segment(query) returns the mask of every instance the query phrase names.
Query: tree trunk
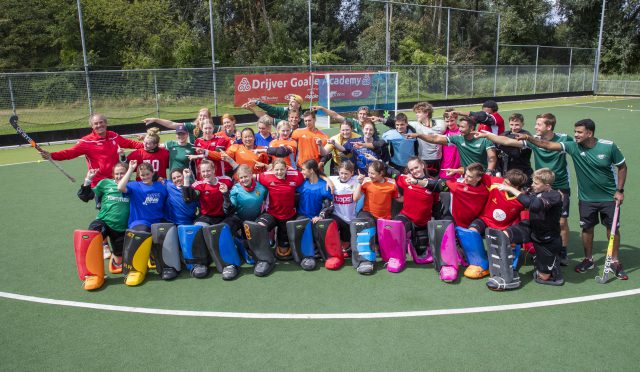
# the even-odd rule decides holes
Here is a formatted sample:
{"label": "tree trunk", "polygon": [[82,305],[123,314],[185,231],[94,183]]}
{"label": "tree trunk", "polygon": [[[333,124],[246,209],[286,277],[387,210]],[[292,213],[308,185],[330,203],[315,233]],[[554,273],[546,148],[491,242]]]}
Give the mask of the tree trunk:
{"label": "tree trunk", "polygon": [[258,0],[259,5],[263,20],[265,23],[267,29],[269,42],[272,46],[274,43],[274,37],[273,32],[267,12],[265,2],[265,0]]}

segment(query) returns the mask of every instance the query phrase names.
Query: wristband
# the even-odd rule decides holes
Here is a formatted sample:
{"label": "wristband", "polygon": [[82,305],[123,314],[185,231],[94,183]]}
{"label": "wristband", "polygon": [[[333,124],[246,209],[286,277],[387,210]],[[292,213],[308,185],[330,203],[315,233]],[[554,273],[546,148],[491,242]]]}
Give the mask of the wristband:
{"label": "wristband", "polygon": [[623,194],[624,192],[624,188],[619,188],[621,189],[617,189],[616,191]]}

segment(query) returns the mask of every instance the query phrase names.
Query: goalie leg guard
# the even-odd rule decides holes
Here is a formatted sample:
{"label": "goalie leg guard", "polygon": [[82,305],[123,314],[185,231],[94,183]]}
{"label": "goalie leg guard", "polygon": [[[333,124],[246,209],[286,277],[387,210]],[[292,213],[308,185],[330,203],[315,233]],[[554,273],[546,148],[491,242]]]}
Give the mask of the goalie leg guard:
{"label": "goalie leg guard", "polygon": [[203,227],[203,235],[208,250],[213,260],[217,270],[221,273],[224,280],[231,280],[236,278],[239,273],[239,268],[242,263],[240,255],[237,249],[231,232],[231,228],[225,223]]}
{"label": "goalie leg guard", "polygon": [[128,229],[125,236],[123,256],[123,272],[125,276],[125,284],[129,286],[136,286],[141,284],[145,279],[148,268],[148,262],[150,257],[152,244],[152,233],[145,231]]}
{"label": "goalie leg guard", "polygon": [[324,219],[313,224],[313,229],[315,241],[317,245],[321,255],[325,261],[325,268],[332,270],[336,270],[342,267],[345,261],[341,246],[340,234],[337,222],[330,219]]}
{"label": "goalie leg guard", "polygon": [[358,273],[369,274],[373,272],[373,268],[376,258],[373,246],[376,233],[374,223],[372,220],[365,218],[357,218],[352,221],[350,226],[351,232],[351,239],[352,261],[353,266],[358,270],[362,264],[363,266],[362,270]]}
{"label": "goalie leg guard", "polygon": [[234,237],[234,241],[242,257],[246,263],[250,265],[254,265],[255,263],[254,259],[251,256],[248,251],[248,243],[246,239],[238,238],[239,237]]}
{"label": "goalie leg guard", "polygon": [[473,279],[478,279],[489,275],[489,265],[487,256],[481,235],[477,232],[466,228],[456,227],[456,234],[465,253],[467,260],[470,264],[464,272],[464,276]]}
{"label": "goalie leg guard", "polygon": [[255,258],[256,262],[254,270],[254,274],[261,277],[270,274],[274,269],[276,260],[275,256],[269,245],[269,233],[266,227],[258,223],[250,221],[244,221],[244,231],[247,238],[248,244]]}
{"label": "goalie leg guard", "polygon": [[83,282],[82,287],[86,290],[93,290],[101,288],[104,283],[104,264],[102,250],[102,244],[103,240],[100,232],[92,230],[74,230],[74,249],[79,279]]}
{"label": "goalie leg guard", "polygon": [[420,229],[414,228],[411,234],[411,238],[408,245],[408,248],[414,262],[414,263],[422,265],[432,263],[434,260],[432,253],[432,249],[429,244],[429,240],[428,229]]}
{"label": "goalie leg guard", "polygon": [[152,254],[156,263],[156,269],[163,280],[170,280],[176,278],[181,269],[180,250],[177,228],[173,223],[156,223],[151,226],[151,230],[153,243],[152,248]]}
{"label": "goalie leg guard", "polygon": [[453,282],[457,280],[458,276],[458,268],[460,260],[456,245],[456,236],[453,221],[447,220],[433,220],[428,222],[428,228],[429,238],[434,258],[435,268],[439,273],[440,279],[445,282]]}
{"label": "goalie leg guard", "polygon": [[287,233],[295,262],[299,264],[304,270],[309,271],[315,269],[316,265],[315,258],[315,249],[313,241],[312,223],[308,217],[300,219],[289,221],[286,224]]}
{"label": "goalie leg guard", "polygon": [[407,233],[403,221],[393,220],[377,219],[377,230],[380,254],[382,258],[387,264],[387,270],[393,273],[397,273],[402,271],[406,265],[406,261]]}
{"label": "goalie leg guard", "polygon": [[510,290],[519,288],[521,284],[519,276],[517,272],[514,268],[515,259],[516,257],[510,243],[509,238],[500,230],[491,228],[487,228],[485,233],[487,246],[489,263],[489,268],[491,277],[486,284],[489,289],[496,291]]}
{"label": "goalie leg guard", "polygon": [[181,250],[186,268],[191,271],[191,275],[197,278],[203,278],[207,276],[208,272],[208,263],[207,250],[202,231],[204,225],[180,225],[178,228],[178,234]]}

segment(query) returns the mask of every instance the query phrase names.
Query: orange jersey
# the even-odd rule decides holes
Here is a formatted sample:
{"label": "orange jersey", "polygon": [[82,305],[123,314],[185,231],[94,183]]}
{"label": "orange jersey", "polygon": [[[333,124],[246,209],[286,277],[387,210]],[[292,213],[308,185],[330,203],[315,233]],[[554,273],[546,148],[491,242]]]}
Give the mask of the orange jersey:
{"label": "orange jersey", "polygon": [[387,177],[384,182],[365,182],[362,186],[362,192],[365,196],[365,198],[363,210],[370,213],[376,218],[391,219],[392,200],[399,197],[398,189],[394,181]]}
{"label": "orange jersey", "polygon": [[[292,139],[287,140],[277,139],[270,142],[269,147],[278,147],[283,146],[288,148],[292,151],[290,155],[283,158],[282,159],[286,162],[287,166],[291,167],[295,163],[297,152],[297,142]],[[271,156],[272,163],[278,157],[274,156]]]}
{"label": "orange jersey", "polygon": [[[256,167],[256,162],[260,162],[266,164],[269,162],[269,156],[265,153],[256,154],[254,151],[247,149],[244,145],[240,144],[232,144],[225,152],[239,165],[243,164],[247,165],[252,168],[254,173],[260,173],[265,171],[266,167]],[[265,147],[260,146],[256,146],[256,149],[261,149]]]}
{"label": "orange jersey", "polygon": [[323,147],[326,144],[329,137],[323,132],[316,128],[312,131],[307,128],[301,128],[295,130],[292,135],[292,139],[297,141],[298,145],[298,159],[297,163],[300,167],[306,160],[313,159],[319,162],[320,160],[320,153],[315,139],[321,138]]}

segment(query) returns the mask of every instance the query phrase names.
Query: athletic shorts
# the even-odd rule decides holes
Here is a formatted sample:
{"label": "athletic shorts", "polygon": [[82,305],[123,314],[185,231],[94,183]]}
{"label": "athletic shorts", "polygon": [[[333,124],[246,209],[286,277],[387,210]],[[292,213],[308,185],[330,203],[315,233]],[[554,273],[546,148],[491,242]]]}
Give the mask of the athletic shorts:
{"label": "athletic shorts", "polygon": [[122,256],[124,239],[125,235],[125,231],[118,231],[114,230],[107,225],[104,221],[98,219],[91,222],[88,228],[90,230],[97,231],[101,233],[104,240],[108,237],[114,254],[117,256]]}
{"label": "athletic shorts", "polygon": [[[611,228],[613,222],[613,218],[615,210],[615,201],[603,202],[593,202],[579,201],[580,227],[584,230],[589,229],[595,226],[600,222],[607,228]],[[620,215],[618,218],[618,224],[617,228],[619,228],[620,222]]]}
{"label": "athletic shorts", "polygon": [[570,189],[559,189],[557,190],[563,194],[563,201],[561,215],[562,218],[568,218],[569,216],[570,204],[570,197],[571,193]]}

